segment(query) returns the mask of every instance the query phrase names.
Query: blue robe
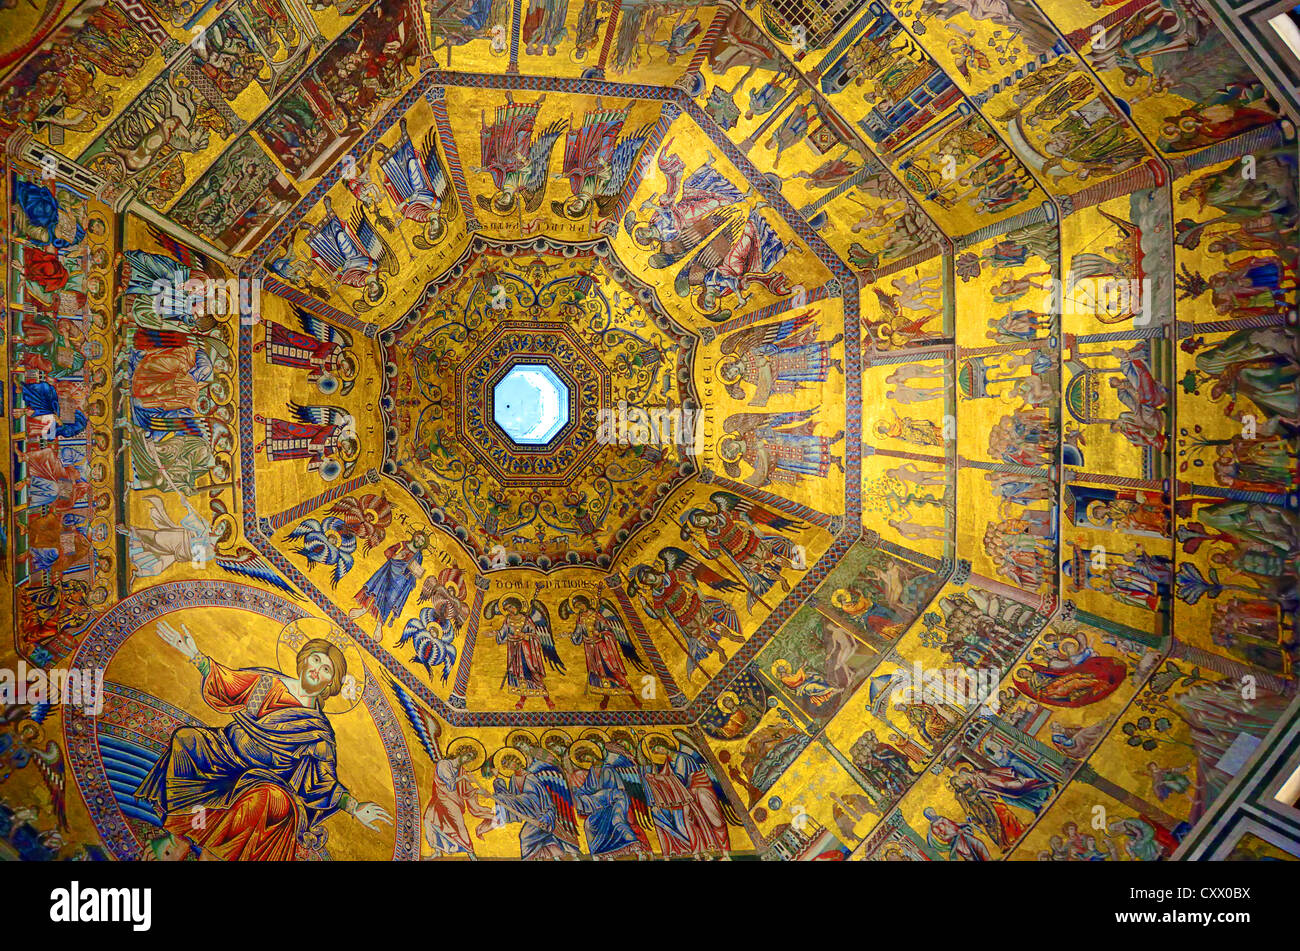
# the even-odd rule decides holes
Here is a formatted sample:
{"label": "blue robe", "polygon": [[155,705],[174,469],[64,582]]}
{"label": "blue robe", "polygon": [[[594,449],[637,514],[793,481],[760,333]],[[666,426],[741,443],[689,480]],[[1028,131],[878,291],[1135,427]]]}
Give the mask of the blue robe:
{"label": "blue robe", "polygon": [[15,201],[22,209],[29,223],[37,227],[45,228],[48,233],[47,242],[58,250],[77,245],[83,240],[85,232],[82,226],[78,223],[73,241],[67,241],[56,236],[60,206],[57,198],[47,187],[30,183],[14,175],[13,180],[13,196]]}
{"label": "blue robe", "polygon": [[399,616],[415,586],[416,578],[410,566],[422,564],[422,553],[403,543],[392,547],[386,552],[387,560],[367,581],[356,597],[357,602],[367,608],[382,623],[386,625]]}
{"label": "blue robe", "polygon": [[154,315],[161,320],[171,320],[188,326],[193,324],[195,305],[204,301],[206,295],[204,290],[185,289],[191,277],[191,268],[168,256],[139,250],[127,250],[125,255],[130,265],[130,274],[124,293],[128,295],[143,295],[152,299]]}
{"label": "blue robe", "polygon": [[505,823],[522,822],[519,842],[521,859],[558,857],[562,854],[573,855],[578,853],[577,843],[572,838],[573,807],[563,775],[552,765],[534,759],[526,769],[512,776],[507,784],[499,780],[494,784],[498,807],[506,807],[501,818]]}
{"label": "blue robe", "polygon": [[595,856],[617,853],[637,845],[640,840],[629,821],[631,800],[615,772],[602,767],[590,769],[584,783],[575,790],[575,807],[585,818],[584,828],[589,853]]}
{"label": "blue robe", "polygon": [[220,670],[223,677],[256,673],[276,678],[279,672],[255,668],[233,672],[214,663],[204,678],[204,698],[218,709],[233,713],[233,721],[223,728],[185,726],[173,732],[169,748],[139,785],[136,797],[153,805],[161,816],[177,816],[199,807],[227,809],[255,786],[268,783],[285,789],[297,805],[299,835],[331,816],[346,804],[348,793],[336,777],[337,745],[333,730],[324,714],[316,708],[283,707],[262,712],[234,706],[235,698],[229,696],[210,679]]}
{"label": "blue robe", "polygon": [[[60,401],[57,389],[52,383],[44,381],[36,383],[22,383],[23,404],[36,416],[60,416]],[[72,438],[82,433],[87,423],[87,418],[79,408],[74,413],[74,421],[58,423],[55,432],[56,436],[62,438]]]}

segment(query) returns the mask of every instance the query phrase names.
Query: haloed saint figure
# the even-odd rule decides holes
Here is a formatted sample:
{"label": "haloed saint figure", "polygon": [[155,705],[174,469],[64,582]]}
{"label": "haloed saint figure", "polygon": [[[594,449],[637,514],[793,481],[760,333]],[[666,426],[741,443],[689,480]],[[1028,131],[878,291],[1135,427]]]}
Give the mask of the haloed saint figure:
{"label": "haloed saint figure", "polygon": [[304,841],[322,821],[338,812],[346,812],[367,828],[378,829],[377,822],[392,822],[391,816],[377,804],[357,801],[338,780],[336,738],[322,707],[342,690],[347,663],[341,650],[324,638],[307,639],[296,654],[296,678],[263,668],[231,669],[201,653],[184,624],[179,631],[160,621],[158,635],[197,668],[203,677],[202,696],[211,709],[234,717],[225,727],[182,727],[173,733],[169,749],[141,783],[136,796],[154,805],[169,835],[154,841],[145,857],[183,858],[195,849],[202,859],[247,860],[293,860],[307,851]]}

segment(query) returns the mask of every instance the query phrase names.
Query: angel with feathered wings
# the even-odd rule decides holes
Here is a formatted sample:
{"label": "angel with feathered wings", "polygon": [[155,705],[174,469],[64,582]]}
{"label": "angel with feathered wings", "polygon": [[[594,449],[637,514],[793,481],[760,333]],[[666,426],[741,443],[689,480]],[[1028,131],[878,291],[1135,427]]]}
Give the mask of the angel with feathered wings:
{"label": "angel with feathered wings", "polygon": [[830,438],[814,434],[818,408],[784,413],[743,413],[730,415],[723,424],[725,435],[718,446],[724,470],[729,477],[737,479],[741,477],[740,460],[746,463],[754,470],[744,482],[758,488],[774,483],[793,486],[806,476],[826,477],[833,465],[843,471],[843,459],[832,452],[832,445],[844,438],[842,429]]}
{"label": "angel with feathered wings", "polygon": [[844,338],[839,333],[831,341],[816,341],[821,325],[815,320],[816,310],[809,310],[800,315],[736,331],[723,338],[720,349],[724,356],[717,369],[729,395],[738,400],[745,399],[742,383],[755,387],[755,393],[749,400],[750,406],[765,406],[772,396],[794,393],[814,384],[825,383],[832,369],[842,374],[841,360],[832,357],[831,349]]}
{"label": "angel with feathered wings", "polygon": [[254,353],[264,351],[269,364],[307,370],[309,381],[316,384],[319,390],[326,395],[336,392],[347,394],[351,390],[357,370],[357,363],[351,352],[352,338],[348,332],[329,323],[301,308],[294,308],[301,331],[272,321],[266,321],[266,338],[254,345]]}
{"label": "angel with feathered wings", "polygon": [[[444,743],[441,723],[391,677],[389,682],[412,728],[434,767],[433,786],[422,819],[425,838],[435,857],[462,854],[477,859],[476,845],[495,825],[496,815],[490,792],[474,780],[474,774],[484,766],[487,754],[480,741],[471,736],[460,736]],[[471,837],[466,814],[480,820]]]}
{"label": "angel with feathered wings", "polygon": [[295,419],[264,418],[258,415],[255,420],[266,424],[266,439],[255,447],[256,452],[265,451],[271,461],[308,459],[308,471],[318,473],[327,483],[349,473],[356,461],[359,451],[355,421],[350,413],[335,405],[301,405],[291,402],[287,405]]}
{"label": "angel with feathered wings", "polygon": [[518,200],[522,198],[523,210],[532,213],[540,209],[547,184],[547,173],[554,144],[568,129],[568,118],[556,120],[536,135],[534,127],[546,95],[531,103],[515,103],[507,91],[507,105],[496,107],[494,122],[488,123],[485,111],[481,113],[480,146],[482,165],[477,171],[490,173],[496,193],[490,198],[481,195],[476,198],[480,208],[504,215],[516,210]]}
{"label": "angel with feathered wings", "polygon": [[594,207],[601,219],[613,211],[624,186],[635,168],[637,158],[653,127],[646,125],[627,135],[621,134],[631,108],[630,104],[622,109],[605,108],[597,97],[596,108],[587,111],[581,126],[568,128],[561,172],[555,177],[568,179],[572,197],[566,201],[552,201],[552,210],[556,215],[579,221]]}
{"label": "angel with feathered wings", "polygon": [[545,681],[547,667],[563,674],[566,668],[556,649],[549,613],[544,604],[535,600],[529,602],[526,614],[524,602],[515,596],[490,601],[484,609],[483,619],[503,618],[496,635],[496,643],[506,645],[507,663],[502,682],[508,692],[519,696],[515,709],[522,709],[529,696],[541,696],[549,709],[555,708]]}
{"label": "angel with feathered wings", "polygon": [[743,585],[716,572],[680,548],[666,545],[657,555],[658,565],[638,564],[631,569],[628,594],[639,599],[646,613],[660,622],[686,651],[689,677],[710,653],[716,654],[721,662],[725,662],[726,655],[719,641],[723,639],[743,643],[739,618],[734,608],[718,598],[700,596],[697,584],[704,584],[714,591],[740,591]]}
{"label": "angel with feathered wings", "polygon": [[412,240],[416,248],[426,250],[433,247],[445,234],[448,223],[459,215],[459,206],[451,178],[439,153],[437,137],[432,129],[427,132],[418,151],[410,137],[405,117],[399,121],[400,136],[393,146],[383,151],[380,158],[380,167],[388,195],[403,217],[422,226],[421,233]]}
{"label": "angel with feathered wings", "polygon": [[646,668],[616,607],[608,599],[599,599],[595,605],[586,595],[577,594],[562,602],[558,609],[561,620],[574,619],[574,627],[570,636],[573,643],[583,647],[587,671],[586,693],[601,696],[600,709],[607,709],[611,695],[626,695],[637,709],[641,704],[628,679],[625,662],[644,672]]}
{"label": "angel with feathered wings", "polygon": [[663,193],[642,204],[640,210],[653,209],[648,221],[640,222],[632,211],[624,217],[624,228],[640,248],[657,248],[647,262],[651,268],[662,269],[679,262],[720,228],[742,212],[735,207],[744,201],[745,195],[712,166],[716,158],[707,152],[704,164],[686,176],[684,160],[668,150],[673,142],[669,138],[660,151],[657,162],[666,182]]}
{"label": "angel with feathered wings", "polygon": [[335,211],[330,198],[326,196],[324,203],[326,216],[308,231],[305,239],[314,264],[341,286],[356,288],[362,291],[363,297],[350,305],[354,312],[362,313],[373,308],[386,295],[387,287],[382,275],[397,276],[401,268],[391,248],[371,224],[363,205],[357,205],[350,221],[343,221]]}
{"label": "angel with feathered wings", "polygon": [[709,496],[713,511],[697,506],[688,510],[681,516],[681,538],[695,542],[702,555],[708,559],[726,558],[741,574],[749,593],[748,606],[752,611],[753,603],[777,583],[787,592],[791,587],[781,573],[784,568],[798,569],[801,552],[795,544],[784,537],[759,530],[759,525],[782,532],[802,530],[804,524],[728,492],[716,492]]}

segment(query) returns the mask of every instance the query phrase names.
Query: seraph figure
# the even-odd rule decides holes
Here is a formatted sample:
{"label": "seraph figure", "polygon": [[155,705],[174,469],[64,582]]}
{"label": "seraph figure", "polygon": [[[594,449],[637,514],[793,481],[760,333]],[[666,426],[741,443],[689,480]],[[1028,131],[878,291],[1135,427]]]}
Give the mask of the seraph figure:
{"label": "seraph figure", "polygon": [[313,564],[326,564],[334,567],[330,587],[336,587],[339,581],[352,568],[354,555],[359,542],[366,554],[383,539],[392,519],[391,505],[384,496],[369,493],[358,496],[349,496],[335,502],[325,517],[320,519],[309,518],[304,520],[288,534],[287,540],[299,542],[299,547],[295,551]]}
{"label": "seraph figure", "polygon": [[294,552],[308,560],[309,564],[324,564],[332,566],[331,587],[336,589],[338,582],[352,569],[357,542],[355,535],[347,531],[344,521],[334,515],[319,519],[310,518],[304,520],[288,534],[287,540],[300,543]]}
{"label": "seraph figure", "polygon": [[418,597],[419,602],[431,602],[429,606],[421,608],[418,615],[405,625],[398,646],[411,640],[415,654],[415,661],[421,663],[432,678],[431,664],[442,664],[441,680],[445,683],[456,660],[455,640],[469,613],[468,605],[462,600],[463,573],[459,569],[447,568],[425,580]]}
{"label": "seraph figure", "polygon": [[348,532],[356,536],[362,545],[363,554],[384,541],[387,528],[391,525],[393,514],[392,507],[384,494],[364,493],[359,495],[346,497],[335,502],[328,512],[342,519]]}
{"label": "seraph figure", "polygon": [[424,666],[431,681],[433,677],[432,666],[441,664],[441,682],[446,682],[455,663],[457,654],[454,642],[455,628],[447,619],[440,617],[433,607],[420,608],[418,615],[407,622],[399,639],[398,648],[410,641],[414,652],[413,661]]}

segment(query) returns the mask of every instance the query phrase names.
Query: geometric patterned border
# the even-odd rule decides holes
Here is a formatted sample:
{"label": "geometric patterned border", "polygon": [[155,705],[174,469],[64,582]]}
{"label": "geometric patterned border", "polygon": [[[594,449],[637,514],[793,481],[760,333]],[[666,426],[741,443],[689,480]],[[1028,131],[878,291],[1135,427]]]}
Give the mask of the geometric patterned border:
{"label": "geometric patterned border", "polygon": [[[679,88],[558,77],[426,72],[348,152],[355,159],[369,152],[415,101],[436,86],[547,92],[660,101],[689,115],[691,119],[838,280],[844,316],[845,434],[845,516],[834,543],[686,710],[650,711],[463,711],[448,705],[360,628],[277,550],[259,529],[254,478],[252,383],[252,327],[242,322],[239,331],[241,484],[245,536],[250,543],[329,617],[380,662],[397,680],[452,726],[553,726],[675,724],[694,722],[728,680],[738,674],[861,536],[861,494],[862,416],[859,279],[780,192],[780,185],[761,175],[744,154],[720,131],[698,104]],[[244,272],[255,272],[273,249],[341,177],[342,160],[314,186],[251,254]]]}

